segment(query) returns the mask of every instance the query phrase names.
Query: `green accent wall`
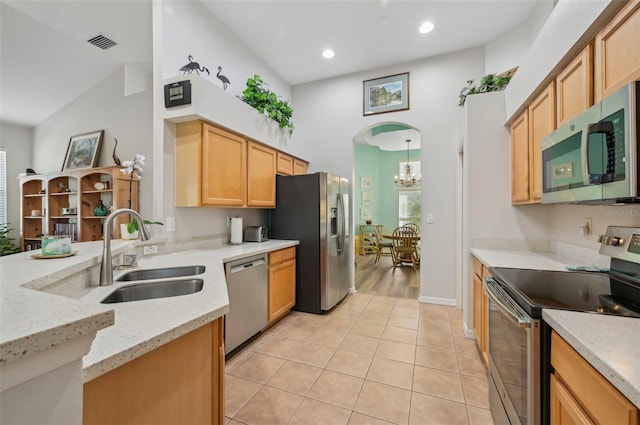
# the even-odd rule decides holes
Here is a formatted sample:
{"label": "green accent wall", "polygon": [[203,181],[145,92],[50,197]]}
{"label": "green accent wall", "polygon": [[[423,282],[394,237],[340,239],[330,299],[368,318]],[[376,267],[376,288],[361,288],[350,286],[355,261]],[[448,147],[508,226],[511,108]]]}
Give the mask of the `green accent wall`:
{"label": "green accent wall", "polygon": [[[365,220],[361,219],[361,209],[368,206],[362,206],[362,192],[371,192],[371,202],[370,206],[374,224],[383,224],[385,233],[390,232],[398,226],[398,193],[401,189],[394,184],[394,178],[399,172],[399,164],[406,162],[407,155],[406,151],[384,151],[375,146],[355,144],[355,178],[353,194],[355,235],[358,235],[358,225],[365,224]],[[418,161],[420,157],[420,150],[409,150],[410,161]],[[371,181],[371,189],[361,188],[361,177],[369,177]]]}

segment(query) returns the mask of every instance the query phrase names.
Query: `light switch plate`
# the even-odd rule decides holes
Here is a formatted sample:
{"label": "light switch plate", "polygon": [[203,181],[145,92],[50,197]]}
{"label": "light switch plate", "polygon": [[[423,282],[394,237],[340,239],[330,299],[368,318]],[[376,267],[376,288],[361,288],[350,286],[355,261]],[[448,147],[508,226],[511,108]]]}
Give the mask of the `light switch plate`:
{"label": "light switch plate", "polygon": [[426,222],[429,224],[433,224],[434,222],[434,214],[432,213],[427,213],[426,216]]}

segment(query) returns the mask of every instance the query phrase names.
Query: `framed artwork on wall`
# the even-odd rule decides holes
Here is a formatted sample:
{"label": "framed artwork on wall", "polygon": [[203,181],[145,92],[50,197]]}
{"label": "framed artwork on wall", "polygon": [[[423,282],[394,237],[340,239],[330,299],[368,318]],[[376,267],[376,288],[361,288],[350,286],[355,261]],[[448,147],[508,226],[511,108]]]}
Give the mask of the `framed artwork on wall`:
{"label": "framed artwork on wall", "polygon": [[371,177],[361,177],[360,180],[360,185],[362,189],[371,188],[372,184],[372,182]]}
{"label": "framed artwork on wall", "polygon": [[364,205],[371,205],[371,192],[361,192],[361,204]]}
{"label": "framed artwork on wall", "polygon": [[361,220],[372,220],[372,212],[370,207],[361,207]]}
{"label": "framed artwork on wall", "polygon": [[104,130],[100,130],[94,132],[73,136],[70,139],[61,171],[76,169],[91,168],[97,166],[100,149],[104,134]]}
{"label": "framed artwork on wall", "polygon": [[363,81],[363,116],[404,110],[409,110],[409,72]]}

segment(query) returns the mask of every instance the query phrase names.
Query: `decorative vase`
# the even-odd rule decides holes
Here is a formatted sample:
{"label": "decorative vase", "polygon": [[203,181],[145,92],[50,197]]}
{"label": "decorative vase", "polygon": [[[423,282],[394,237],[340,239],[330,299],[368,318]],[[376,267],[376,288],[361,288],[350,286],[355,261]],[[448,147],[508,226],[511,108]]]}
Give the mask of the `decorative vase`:
{"label": "decorative vase", "polygon": [[120,224],[121,234],[121,238],[123,239],[130,240],[134,240],[138,239],[139,233],[138,229],[132,233],[131,234],[128,230],[126,222],[125,224]]}
{"label": "decorative vase", "polygon": [[100,199],[98,204],[94,209],[94,215],[97,216],[105,216],[107,215],[108,211],[107,207],[103,204],[102,199],[101,201]]}

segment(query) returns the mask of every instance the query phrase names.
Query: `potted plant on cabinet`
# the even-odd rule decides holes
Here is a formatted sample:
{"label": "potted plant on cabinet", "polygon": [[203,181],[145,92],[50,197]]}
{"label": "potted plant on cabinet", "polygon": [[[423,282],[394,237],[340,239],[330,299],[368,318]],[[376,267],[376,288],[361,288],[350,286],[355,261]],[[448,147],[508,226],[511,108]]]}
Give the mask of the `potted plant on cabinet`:
{"label": "potted plant on cabinet", "polygon": [[287,100],[283,100],[276,94],[265,87],[265,83],[258,74],[256,74],[247,80],[247,86],[242,95],[241,100],[258,110],[261,114],[265,114],[278,123],[281,129],[288,129],[291,135],[294,128],[292,120],[293,109]]}

